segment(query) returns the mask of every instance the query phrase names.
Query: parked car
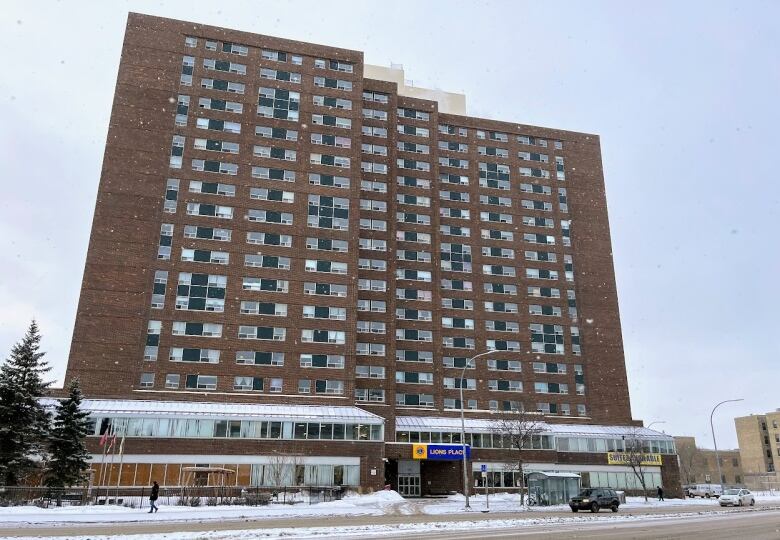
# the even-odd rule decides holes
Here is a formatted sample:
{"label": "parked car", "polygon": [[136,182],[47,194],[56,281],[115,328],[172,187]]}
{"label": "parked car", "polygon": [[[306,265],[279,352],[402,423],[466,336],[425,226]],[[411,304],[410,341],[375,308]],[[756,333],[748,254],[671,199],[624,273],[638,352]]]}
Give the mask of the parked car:
{"label": "parked car", "polygon": [[719,502],[720,506],[743,506],[747,505],[751,506],[755,506],[755,499],[752,493],[746,489],[726,489],[721,496]]}
{"label": "parked car", "polygon": [[696,484],[688,486],[688,497],[694,498],[695,497],[709,498],[713,497],[718,498],[722,493],[722,486],[715,484]]}
{"label": "parked car", "polygon": [[577,512],[580,510],[589,510],[592,512],[597,512],[602,508],[610,508],[613,512],[617,512],[620,504],[619,498],[617,494],[613,489],[607,488],[589,488],[583,490],[576,496],[571,498],[569,504],[572,511]]}

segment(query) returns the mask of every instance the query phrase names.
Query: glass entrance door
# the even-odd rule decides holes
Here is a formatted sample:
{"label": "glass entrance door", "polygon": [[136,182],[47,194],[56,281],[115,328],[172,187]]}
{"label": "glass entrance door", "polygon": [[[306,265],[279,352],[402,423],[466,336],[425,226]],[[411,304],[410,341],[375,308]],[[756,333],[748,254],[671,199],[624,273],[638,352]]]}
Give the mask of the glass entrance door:
{"label": "glass entrance door", "polygon": [[420,475],[398,475],[398,490],[399,494],[405,497],[419,497],[421,494],[421,479]]}

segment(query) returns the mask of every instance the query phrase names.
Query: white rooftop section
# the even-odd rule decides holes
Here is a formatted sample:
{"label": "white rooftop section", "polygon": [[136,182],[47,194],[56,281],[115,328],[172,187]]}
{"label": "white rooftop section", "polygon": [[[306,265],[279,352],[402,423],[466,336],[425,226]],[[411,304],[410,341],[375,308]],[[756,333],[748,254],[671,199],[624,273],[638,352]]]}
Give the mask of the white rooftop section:
{"label": "white rooftop section", "polygon": [[442,91],[444,90],[422,88],[413,86],[412,82],[405,79],[403,65],[393,64],[389,67],[364,64],[364,78],[395,82],[398,86],[398,95],[439,102],[439,112],[449,114],[466,115],[466,99],[464,94]]}
{"label": "white rooftop section", "polygon": [[[642,438],[668,440],[674,438],[669,435],[642,427],[622,426],[587,425],[541,423],[545,433],[561,436],[583,437],[616,438],[629,435]],[[400,417],[396,418],[396,431],[403,431],[461,431],[461,422],[459,418],[441,417]],[[487,419],[466,419],[465,424],[467,432],[482,433],[494,432],[496,428],[496,421]]]}
{"label": "white rooftop section", "polygon": [[[116,417],[130,417],[141,416],[149,418],[156,417],[193,417],[213,419],[259,419],[283,421],[302,420],[312,420],[324,422],[344,422],[380,425],[384,423],[384,418],[357,407],[341,406],[289,405],[175,401],[87,399],[82,401],[82,409],[94,416],[101,415]],[[54,406],[55,400],[43,400],[45,406]]]}

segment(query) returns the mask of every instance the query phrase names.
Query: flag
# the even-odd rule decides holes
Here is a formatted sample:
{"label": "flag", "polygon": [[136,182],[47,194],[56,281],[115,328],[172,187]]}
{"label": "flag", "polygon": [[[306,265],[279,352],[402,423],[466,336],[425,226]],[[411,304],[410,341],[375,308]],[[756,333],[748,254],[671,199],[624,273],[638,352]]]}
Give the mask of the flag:
{"label": "flag", "polygon": [[100,441],[100,446],[105,446],[113,430],[112,429],[112,425],[108,424],[110,425],[106,429],[101,436]]}

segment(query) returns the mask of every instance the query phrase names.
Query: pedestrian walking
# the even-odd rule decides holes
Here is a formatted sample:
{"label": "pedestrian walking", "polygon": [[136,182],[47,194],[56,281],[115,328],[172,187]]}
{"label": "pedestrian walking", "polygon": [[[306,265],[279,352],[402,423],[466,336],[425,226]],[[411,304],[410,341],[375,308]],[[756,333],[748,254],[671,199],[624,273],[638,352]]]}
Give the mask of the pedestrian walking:
{"label": "pedestrian walking", "polygon": [[664,500],[664,492],[661,486],[658,486],[657,489],[657,493],[659,502],[663,502]]}
{"label": "pedestrian walking", "polygon": [[157,512],[159,509],[155,503],[159,496],[159,486],[157,482],[158,481],[154,481],[151,491],[150,498],[149,497],[151,507],[149,513]]}

